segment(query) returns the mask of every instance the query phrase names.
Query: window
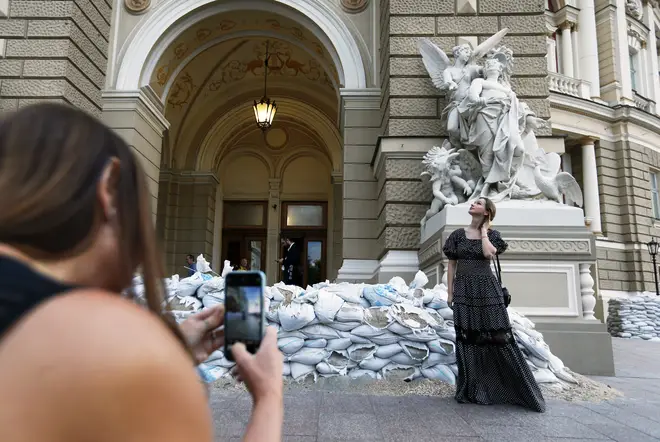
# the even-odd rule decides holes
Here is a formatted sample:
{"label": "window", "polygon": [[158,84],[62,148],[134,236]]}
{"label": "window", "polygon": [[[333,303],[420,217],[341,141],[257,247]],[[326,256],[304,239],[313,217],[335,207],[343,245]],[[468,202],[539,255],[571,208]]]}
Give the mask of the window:
{"label": "window", "polygon": [[324,215],[323,206],[319,205],[288,205],[286,213],[286,225],[292,227],[320,227],[324,225]]}
{"label": "window", "polygon": [[633,91],[638,92],[637,84],[638,86],[638,68],[637,64],[638,60],[637,52],[630,47],[629,52],[630,74],[632,87]]}
{"label": "window", "polygon": [[225,201],[223,209],[224,227],[228,228],[249,227],[265,227],[266,222],[265,209],[266,203],[256,202],[257,203],[234,202]]}
{"label": "window", "polygon": [[651,195],[652,209],[653,218],[660,221],[660,198],[658,188],[658,172],[650,172]]}

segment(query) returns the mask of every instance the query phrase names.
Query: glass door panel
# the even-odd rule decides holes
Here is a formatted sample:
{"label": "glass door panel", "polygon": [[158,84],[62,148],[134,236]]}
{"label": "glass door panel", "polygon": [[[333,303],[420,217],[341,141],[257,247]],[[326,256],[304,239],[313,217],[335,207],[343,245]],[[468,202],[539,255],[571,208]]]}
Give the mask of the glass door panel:
{"label": "glass door panel", "polygon": [[306,285],[313,285],[325,281],[325,260],[324,241],[320,240],[306,240],[306,246],[305,275]]}

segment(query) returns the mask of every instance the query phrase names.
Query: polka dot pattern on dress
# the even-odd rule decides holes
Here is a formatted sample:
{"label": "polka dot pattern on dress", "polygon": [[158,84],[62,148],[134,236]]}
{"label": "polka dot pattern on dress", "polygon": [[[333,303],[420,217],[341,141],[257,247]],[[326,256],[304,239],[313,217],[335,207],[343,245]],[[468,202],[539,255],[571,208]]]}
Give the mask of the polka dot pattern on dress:
{"label": "polka dot pattern on dress", "polygon": [[[457,361],[459,371],[455,399],[462,403],[519,405],[540,412],[545,411],[545,401],[530,369],[514,338],[500,285],[491,267],[491,260],[484,257],[481,239],[469,239],[464,228],[451,233],[443,247],[443,252],[449,259],[457,262],[453,286],[453,304]],[[487,237],[500,255],[509,247],[497,230],[489,230]]]}

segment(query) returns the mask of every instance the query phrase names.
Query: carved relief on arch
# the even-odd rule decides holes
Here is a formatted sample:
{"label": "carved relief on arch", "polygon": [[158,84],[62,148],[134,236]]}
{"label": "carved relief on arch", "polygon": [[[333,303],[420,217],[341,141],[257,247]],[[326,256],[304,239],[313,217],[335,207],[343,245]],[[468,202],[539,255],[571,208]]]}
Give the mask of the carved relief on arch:
{"label": "carved relief on arch", "polygon": [[134,14],[139,14],[143,13],[148,9],[151,4],[151,0],[124,0],[125,8],[130,12]]}
{"label": "carved relief on arch", "polygon": [[359,13],[365,10],[368,6],[369,0],[341,0],[341,5],[343,9],[347,12],[352,13]]}

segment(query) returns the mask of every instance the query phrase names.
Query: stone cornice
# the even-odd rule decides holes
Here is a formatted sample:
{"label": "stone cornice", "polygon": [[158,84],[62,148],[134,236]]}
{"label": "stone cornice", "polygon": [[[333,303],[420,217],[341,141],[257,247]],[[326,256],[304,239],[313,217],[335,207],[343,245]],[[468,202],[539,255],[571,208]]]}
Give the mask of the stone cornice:
{"label": "stone cornice", "polygon": [[565,26],[575,27],[578,23],[578,15],[580,10],[578,8],[568,5],[566,5],[558,11],[554,13],[554,24],[559,27],[567,27]]}
{"label": "stone cornice", "polygon": [[136,112],[158,133],[162,135],[165,130],[169,128],[169,122],[165,117],[163,111],[164,107],[162,102],[158,96],[149,85],[138,90],[130,91],[107,90],[102,92],[103,111],[132,111]]}

